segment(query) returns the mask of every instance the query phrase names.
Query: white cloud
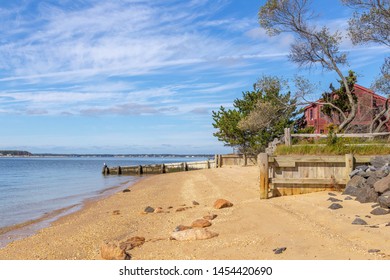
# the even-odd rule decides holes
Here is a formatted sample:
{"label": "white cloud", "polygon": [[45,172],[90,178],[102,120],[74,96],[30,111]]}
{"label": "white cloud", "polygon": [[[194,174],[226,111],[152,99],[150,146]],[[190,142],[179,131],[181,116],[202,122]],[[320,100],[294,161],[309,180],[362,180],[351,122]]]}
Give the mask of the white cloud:
{"label": "white cloud", "polygon": [[[205,112],[218,104],[226,104],[233,93],[249,89],[246,77],[260,77],[266,69],[267,74],[279,74],[282,65],[284,70],[293,67],[284,63],[293,38],[291,34],[284,34],[274,37],[267,36],[255,18],[214,17],[215,13],[230,1],[209,1],[205,0],[181,1],[161,1],[65,1],[57,4],[39,4],[31,14],[26,13],[27,6],[14,7],[8,10],[0,10],[0,15],[4,15],[0,22],[4,26],[16,25],[15,29],[3,29],[0,33],[7,40],[0,40],[0,82],[5,86],[0,92],[0,110],[24,112],[30,114],[141,114],[182,114],[186,112]],[[346,25],[346,18],[326,22],[333,29]],[[281,61],[275,69],[271,69],[265,64],[276,61]],[[65,9],[61,3],[71,5]],[[205,104],[212,97],[213,103]],[[363,59],[359,63],[369,62]],[[346,42],[343,47],[350,47]]]}

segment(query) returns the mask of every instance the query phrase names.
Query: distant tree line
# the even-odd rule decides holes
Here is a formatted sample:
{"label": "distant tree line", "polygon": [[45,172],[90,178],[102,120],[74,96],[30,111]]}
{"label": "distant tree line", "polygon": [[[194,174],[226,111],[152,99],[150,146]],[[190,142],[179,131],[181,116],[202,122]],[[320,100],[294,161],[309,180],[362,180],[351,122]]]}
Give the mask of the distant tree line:
{"label": "distant tree line", "polygon": [[0,150],[0,155],[4,155],[19,156],[31,156],[32,154],[30,152],[26,151],[10,150]]}

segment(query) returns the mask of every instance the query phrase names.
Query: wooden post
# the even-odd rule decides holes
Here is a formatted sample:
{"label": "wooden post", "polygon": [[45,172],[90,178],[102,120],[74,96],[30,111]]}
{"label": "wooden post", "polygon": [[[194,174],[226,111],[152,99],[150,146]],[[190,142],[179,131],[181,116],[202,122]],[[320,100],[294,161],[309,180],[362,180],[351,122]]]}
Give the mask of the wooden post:
{"label": "wooden post", "polygon": [[161,167],[161,172],[162,174],[165,173],[165,164],[162,164]]}
{"label": "wooden post", "polygon": [[210,162],[211,161],[207,160],[207,169],[210,169]]}
{"label": "wooden post", "polygon": [[138,168],[138,173],[137,171],[138,175],[142,175],[143,174],[143,170],[142,165],[139,165]]}
{"label": "wooden post", "polygon": [[348,182],[350,178],[349,175],[353,170],[354,168],[354,158],[353,154],[346,154],[345,157],[345,177]]}
{"label": "wooden post", "polygon": [[247,158],[246,154],[243,154],[243,162],[242,166],[247,166]]}
{"label": "wooden post", "polygon": [[104,165],[102,172],[104,176],[110,175],[110,171],[108,166],[106,165]]}
{"label": "wooden post", "polygon": [[118,167],[118,175],[121,175],[122,173],[121,167],[119,165]]}
{"label": "wooden post", "polygon": [[290,128],[285,128],[284,131],[284,135],[285,145],[287,146],[291,146],[292,141],[291,140],[291,132]]}
{"label": "wooden post", "polygon": [[222,162],[222,155],[218,155],[218,167],[221,168],[223,163]]}
{"label": "wooden post", "polygon": [[266,153],[260,153],[258,156],[258,162],[260,174],[260,199],[267,199],[268,197],[269,176],[268,163],[268,154]]}

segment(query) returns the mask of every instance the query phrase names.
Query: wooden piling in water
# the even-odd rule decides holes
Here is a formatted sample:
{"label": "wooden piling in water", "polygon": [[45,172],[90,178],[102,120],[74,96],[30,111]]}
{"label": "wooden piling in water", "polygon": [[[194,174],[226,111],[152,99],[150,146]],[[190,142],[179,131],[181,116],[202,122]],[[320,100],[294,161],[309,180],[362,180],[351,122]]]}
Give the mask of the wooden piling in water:
{"label": "wooden piling in water", "polygon": [[106,176],[110,174],[109,169],[105,164],[102,171],[102,173],[105,177]]}
{"label": "wooden piling in water", "polygon": [[[181,162],[162,164],[138,165],[130,166],[126,166],[106,167],[108,166],[103,167],[102,172],[105,175],[132,175],[155,174],[159,174],[175,172],[180,172],[193,170],[204,169],[208,169],[217,167],[217,164],[214,165],[214,160],[204,160],[206,161],[194,162]],[[216,154],[216,159],[220,160],[221,156]]]}

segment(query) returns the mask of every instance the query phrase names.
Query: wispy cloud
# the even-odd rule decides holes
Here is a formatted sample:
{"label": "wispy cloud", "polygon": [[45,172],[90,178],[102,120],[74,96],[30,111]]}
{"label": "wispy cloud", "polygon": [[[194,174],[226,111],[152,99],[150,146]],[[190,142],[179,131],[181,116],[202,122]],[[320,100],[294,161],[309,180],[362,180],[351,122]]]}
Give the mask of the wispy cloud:
{"label": "wispy cloud", "polygon": [[[197,140],[215,148],[217,141],[212,137],[211,112],[222,106],[230,108],[233,102],[243,91],[251,90],[254,81],[265,74],[292,78],[298,68],[287,60],[290,45],[294,40],[291,34],[269,37],[258,25],[257,10],[261,4],[255,0],[242,1],[234,0],[124,0],[114,1],[92,0],[64,0],[58,1],[14,0],[0,3],[0,114],[8,117],[1,125],[19,133],[7,135],[9,144],[23,146],[24,138],[37,145],[45,145],[44,150],[51,145],[76,146],[84,140],[84,148],[92,144],[109,149],[108,143],[115,141],[115,145],[130,148],[128,138],[133,140],[132,147],[136,147],[138,140],[153,145],[150,134],[158,134],[165,144],[180,143],[177,139],[191,139],[192,143]],[[367,76],[372,76],[367,67],[378,69],[379,62],[387,54],[386,50],[356,47],[345,39],[341,48],[349,52],[353,69],[357,68]],[[332,13],[331,17],[317,22],[318,26],[328,24],[332,31],[347,24],[346,13],[341,13],[337,16]],[[316,80],[326,80],[324,74],[312,71],[307,74]],[[34,132],[35,138],[28,134],[32,127],[41,127],[40,133]],[[189,149],[197,149],[197,144],[188,144]],[[132,121],[131,129],[124,131],[123,126],[129,126]],[[332,4],[338,5],[336,0],[332,0]],[[61,128],[56,121],[62,121]],[[90,143],[92,134],[94,143]],[[139,149],[145,149],[146,144]]]}

